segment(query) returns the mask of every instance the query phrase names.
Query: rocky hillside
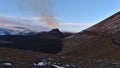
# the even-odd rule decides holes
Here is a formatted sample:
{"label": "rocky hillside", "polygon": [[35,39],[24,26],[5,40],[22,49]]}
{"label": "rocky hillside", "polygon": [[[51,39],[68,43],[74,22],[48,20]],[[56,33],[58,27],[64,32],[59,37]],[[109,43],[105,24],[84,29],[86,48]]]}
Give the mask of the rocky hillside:
{"label": "rocky hillside", "polygon": [[120,29],[120,12],[118,12],[114,14],[108,18],[100,22],[95,25],[94,25],[91,27],[83,31],[90,32],[100,34],[106,36],[112,36],[119,33]]}

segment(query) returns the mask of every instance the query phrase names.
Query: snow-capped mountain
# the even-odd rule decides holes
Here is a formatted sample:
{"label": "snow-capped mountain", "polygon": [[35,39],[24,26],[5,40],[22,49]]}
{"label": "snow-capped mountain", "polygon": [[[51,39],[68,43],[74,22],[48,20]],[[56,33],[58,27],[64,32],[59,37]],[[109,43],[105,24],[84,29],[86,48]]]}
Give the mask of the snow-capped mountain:
{"label": "snow-capped mountain", "polygon": [[38,25],[34,23],[36,21],[31,20],[26,18],[26,19],[19,18],[9,17],[0,17],[0,35],[24,35],[33,34],[37,32],[46,31],[50,30],[48,29],[50,28],[40,25]]}
{"label": "snow-capped mountain", "polygon": [[28,29],[24,28],[20,29],[22,28],[17,28],[13,29],[1,28],[0,26],[0,35],[29,35],[27,34],[31,35],[29,34],[34,34],[34,32]]}

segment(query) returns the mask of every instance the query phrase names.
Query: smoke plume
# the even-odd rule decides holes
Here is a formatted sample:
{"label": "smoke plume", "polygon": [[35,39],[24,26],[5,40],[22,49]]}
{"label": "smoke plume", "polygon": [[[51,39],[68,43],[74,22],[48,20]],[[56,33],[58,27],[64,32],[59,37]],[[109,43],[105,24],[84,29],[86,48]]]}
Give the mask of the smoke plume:
{"label": "smoke plume", "polygon": [[54,15],[53,8],[53,4],[51,0],[18,0],[19,2],[19,6],[20,6],[22,10],[28,11],[34,13],[38,16],[39,16],[40,21],[43,21],[41,22],[47,26],[54,28],[58,26],[59,24],[55,18]]}

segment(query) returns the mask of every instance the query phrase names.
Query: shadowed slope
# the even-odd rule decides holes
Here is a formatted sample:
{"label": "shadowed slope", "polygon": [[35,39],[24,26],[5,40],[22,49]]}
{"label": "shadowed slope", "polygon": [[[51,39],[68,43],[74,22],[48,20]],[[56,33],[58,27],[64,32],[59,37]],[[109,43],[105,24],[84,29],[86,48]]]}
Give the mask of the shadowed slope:
{"label": "shadowed slope", "polygon": [[32,35],[26,36],[24,36],[20,35],[22,36],[18,35],[8,35],[4,36],[0,36],[0,47],[14,48],[28,50],[38,51],[48,53],[56,53],[61,51],[62,50],[62,46],[63,46],[60,39],[56,38],[44,38],[37,36]]}

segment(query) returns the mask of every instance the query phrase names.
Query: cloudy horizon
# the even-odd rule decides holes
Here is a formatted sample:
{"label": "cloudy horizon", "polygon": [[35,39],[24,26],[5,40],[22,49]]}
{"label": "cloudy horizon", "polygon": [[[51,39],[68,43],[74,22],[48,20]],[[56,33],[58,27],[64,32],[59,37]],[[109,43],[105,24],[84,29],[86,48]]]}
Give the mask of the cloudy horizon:
{"label": "cloudy horizon", "polygon": [[[41,22],[40,21],[38,18],[38,17],[25,18],[21,18],[8,16],[0,16],[0,26],[3,27],[9,27],[7,28],[14,26],[23,26],[29,28],[31,28],[31,26],[36,26],[44,29],[45,27],[46,29],[45,28],[44,32],[45,30],[47,31],[49,30],[46,30],[47,29],[52,30],[50,29],[55,29],[48,26]],[[60,21],[59,26],[55,27],[56,28],[61,29],[59,30],[66,31],[79,32],[84,29],[89,27],[93,25],[91,24],[86,24],[76,23],[72,22],[74,23],[69,22],[65,23],[66,22],[61,22]],[[77,31],[74,31],[70,28],[73,28],[75,30]]]}

